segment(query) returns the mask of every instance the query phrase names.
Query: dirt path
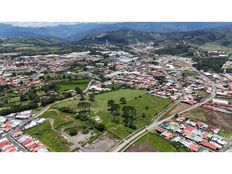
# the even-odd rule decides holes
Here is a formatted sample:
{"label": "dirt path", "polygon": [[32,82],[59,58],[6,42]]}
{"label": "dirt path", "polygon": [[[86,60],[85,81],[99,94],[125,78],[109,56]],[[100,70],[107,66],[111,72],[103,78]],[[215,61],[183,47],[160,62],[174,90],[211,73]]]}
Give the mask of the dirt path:
{"label": "dirt path", "polygon": [[78,143],[80,142],[75,141],[71,136],[66,133],[65,133],[63,129],[60,131],[56,130],[54,127],[54,119],[50,118],[47,118],[47,119],[49,122],[51,126],[52,130],[56,131],[58,133],[62,136],[69,142],[73,144],[73,145],[70,146],[70,151],[73,151],[75,149],[79,149],[83,151],[85,151],[85,149]]}

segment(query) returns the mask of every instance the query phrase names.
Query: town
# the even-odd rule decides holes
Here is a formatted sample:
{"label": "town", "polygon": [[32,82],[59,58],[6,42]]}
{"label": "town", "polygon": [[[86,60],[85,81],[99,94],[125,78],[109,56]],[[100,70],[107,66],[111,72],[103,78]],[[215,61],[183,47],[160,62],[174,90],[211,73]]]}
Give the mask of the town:
{"label": "town", "polygon": [[[231,65],[231,60],[224,63],[224,73],[207,72],[202,70],[197,70],[194,66],[194,61],[190,58],[167,55],[149,54],[156,49],[152,44],[140,44],[130,45],[127,51],[107,43],[105,44],[95,45],[91,47],[97,51],[76,52],[60,55],[56,54],[28,56],[17,56],[11,59],[7,58],[9,55],[2,54],[0,61],[0,86],[1,90],[0,113],[0,151],[4,152],[25,151],[35,152],[58,151],[127,151],[136,150],[138,137],[142,137],[149,132],[149,135],[161,137],[174,148],[182,148],[186,151],[230,151],[232,130],[227,124],[232,123],[232,75],[225,70]],[[216,52],[208,53],[214,57],[223,57],[228,56],[225,52]],[[136,112],[130,117],[125,117],[130,112]],[[118,97],[120,97],[120,104],[116,104]],[[57,142],[51,141],[52,136]]]}

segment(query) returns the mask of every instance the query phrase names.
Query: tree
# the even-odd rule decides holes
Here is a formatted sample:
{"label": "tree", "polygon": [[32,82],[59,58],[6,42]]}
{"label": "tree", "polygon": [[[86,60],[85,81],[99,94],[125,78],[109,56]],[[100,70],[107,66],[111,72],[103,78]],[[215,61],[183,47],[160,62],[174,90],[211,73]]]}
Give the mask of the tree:
{"label": "tree", "polygon": [[15,77],[17,75],[16,72],[12,72],[12,77]]}
{"label": "tree", "polygon": [[108,101],[108,107],[110,107],[111,109],[111,107],[115,102],[115,101],[111,99],[111,100]]}
{"label": "tree", "polygon": [[66,75],[64,73],[62,77],[64,79],[66,79]]}
{"label": "tree", "polygon": [[77,135],[77,129],[75,128],[71,128],[68,132],[70,136],[74,136]]}
{"label": "tree", "polygon": [[112,116],[113,114],[114,120],[115,122],[116,116],[117,116],[121,113],[119,112],[120,110],[120,105],[118,104],[112,104],[111,106],[111,110],[110,108],[111,112]]}
{"label": "tree", "polygon": [[120,100],[121,105],[122,104],[126,104],[126,98],[125,97],[121,97]]}
{"label": "tree", "polygon": [[23,80],[19,81],[19,85],[21,86],[25,83],[22,81]]}
{"label": "tree", "polygon": [[90,95],[89,93],[89,100],[91,101],[95,101],[95,93],[91,93]]}
{"label": "tree", "polygon": [[136,118],[136,109],[132,106],[124,106],[122,110],[123,111],[123,115],[121,115],[125,118],[124,119],[125,126],[129,127],[133,129],[136,129],[136,126],[134,125],[134,121]]}
{"label": "tree", "polygon": [[142,118],[145,118],[146,116],[146,114],[144,113],[142,113]]}
{"label": "tree", "polygon": [[83,91],[77,86],[75,89],[76,93],[80,95],[84,94],[83,93]]}
{"label": "tree", "polygon": [[28,100],[28,99],[26,94],[22,94],[21,96],[20,94],[19,100],[20,98],[20,102],[22,102]]}
{"label": "tree", "polygon": [[65,98],[71,98],[72,97],[72,93],[70,92],[66,92],[65,94]]}
{"label": "tree", "polygon": [[177,118],[178,118],[179,114],[177,112],[174,117]]}

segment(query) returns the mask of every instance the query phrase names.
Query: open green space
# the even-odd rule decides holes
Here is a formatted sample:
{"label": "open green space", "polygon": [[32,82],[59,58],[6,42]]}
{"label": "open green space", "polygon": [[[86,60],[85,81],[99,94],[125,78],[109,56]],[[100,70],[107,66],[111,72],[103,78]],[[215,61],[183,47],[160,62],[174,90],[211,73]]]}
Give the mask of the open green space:
{"label": "open green space", "polygon": [[74,129],[78,132],[84,133],[84,130],[91,130],[95,133],[95,137],[96,139],[99,135],[97,131],[98,130],[93,129],[92,125],[88,120],[84,121],[80,121],[80,120],[75,118],[73,114],[65,113],[53,108],[54,109],[50,109],[40,116],[40,118],[45,118],[48,120],[46,121],[40,125],[27,130],[25,132],[37,138],[42,142],[48,147],[50,151],[61,152],[65,152],[69,151],[69,148],[71,144],[67,141],[61,136],[61,132],[64,133],[69,134],[69,131]]}
{"label": "open green space", "polygon": [[143,151],[148,151],[169,152],[187,152],[187,150],[180,146],[174,145],[171,141],[167,140],[160,136],[156,134],[152,133],[149,133],[140,138],[140,139],[127,149],[127,151],[139,152],[140,150]]}
{"label": "open green space", "polygon": [[230,53],[232,53],[232,48],[227,47],[220,45],[216,43],[210,42],[206,43],[205,44],[200,46],[200,48],[205,49],[203,50],[211,51],[220,50]]}
{"label": "open green space", "polygon": [[[108,130],[116,135],[121,138],[124,138],[136,130],[149,124],[156,115],[171,103],[171,100],[149,95],[147,93],[145,90],[121,89],[116,91],[96,95],[94,102],[91,102],[91,117],[94,118],[99,117],[101,122],[105,125]],[[121,109],[125,105],[131,106],[135,107],[136,111],[136,118],[134,122],[136,126],[136,129],[132,129],[124,125],[123,119],[121,115],[123,111],[120,111],[120,115],[116,117],[117,122],[113,121],[113,117],[108,109],[108,105],[107,104],[109,100],[114,100],[118,105],[119,103]],[[60,103],[54,106],[56,109],[64,107],[68,107],[72,109],[76,109],[79,102],[79,100],[71,100],[73,101],[68,101]],[[120,104],[120,100],[121,97],[125,97],[127,102],[124,104]],[[144,113],[145,117],[143,115]]]}
{"label": "open green space", "polygon": [[50,151],[57,152],[65,152],[69,151],[69,142],[66,141],[61,135],[51,128],[51,126],[49,122],[47,121],[42,124],[33,128],[26,130],[26,134],[27,133],[38,139],[47,146]]}
{"label": "open green space", "polygon": [[189,76],[194,77],[198,76],[198,73],[194,71],[193,71],[186,70],[182,72],[182,76],[186,77]]}
{"label": "open green space", "polygon": [[63,82],[58,82],[57,84],[59,88],[59,89],[61,92],[69,90],[75,90],[76,87],[78,87],[82,90],[86,89],[86,86],[87,88],[89,81],[90,83],[90,79],[79,79],[77,80],[71,80]]}

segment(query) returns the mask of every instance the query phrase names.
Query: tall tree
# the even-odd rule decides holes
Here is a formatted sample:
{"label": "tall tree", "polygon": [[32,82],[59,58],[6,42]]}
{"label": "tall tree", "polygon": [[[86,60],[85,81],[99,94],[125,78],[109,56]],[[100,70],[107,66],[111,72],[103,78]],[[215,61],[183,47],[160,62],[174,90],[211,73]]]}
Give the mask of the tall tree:
{"label": "tall tree", "polygon": [[111,114],[112,114],[114,118],[114,122],[115,120],[117,115],[118,116],[120,113],[120,105],[118,104],[112,104],[111,107]]}
{"label": "tall tree", "polygon": [[125,97],[121,97],[120,100],[121,105],[122,104],[126,104],[126,98]]}
{"label": "tall tree", "polygon": [[115,102],[115,101],[111,99],[111,100],[108,101],[108,107],[111,108],[111,107]]}

